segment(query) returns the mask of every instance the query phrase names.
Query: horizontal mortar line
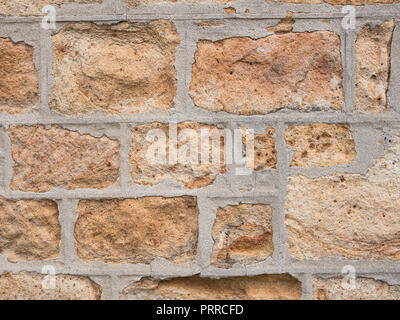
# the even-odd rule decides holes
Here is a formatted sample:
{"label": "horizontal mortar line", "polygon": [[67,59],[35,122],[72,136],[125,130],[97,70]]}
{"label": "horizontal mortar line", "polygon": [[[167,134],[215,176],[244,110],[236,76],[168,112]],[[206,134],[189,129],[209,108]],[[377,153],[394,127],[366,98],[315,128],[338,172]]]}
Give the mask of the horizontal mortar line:
{"label": "horizontal mortar line", "polygon": [[197,122],[222,123],[229,122],[264,122],[295,123],[306,122],[310,123],[317,122],[334,122],[357,123],[377,123],[381,122],[396,123],[400,122],[400,114],[394,112],[379,115],[357,114],[331,113],[321,113],[296,113],[257,115],[250,116],[242,115],[213,114],[188,117],[180,113],[168,115],[153,115],[149,116],[131,115],[124,115],[120,117],[85,117],[81,118],[53,117],[37,117],[30,115],[26,115],[20,116],[16,115],[12,118],[8,116],[0,117],[0,126],[19,125],[32,125],[37,124],[50,125],[52,124],[69,125],[86,124],[84,125],[97,124],[139,123],[160,122],[166,123],[175,121],[182,122],[188,121]]}
{"label": "horizontal mortar line", "polygon": [[[169,19],[179,21],[215,20],[273,20],[285,18],[287,16],[281,13],[273,14],[267,12],[254,15],[248,14],[238,14],[234,16],[221,14],[201,13],[190,13],[183,15],[179,15],[172,13],[160,13],[156,15],[143,13],[124,15],[126,14],[116,15],[104,15],[82,16],[57,16],[57,22],[69,22],[90,21],[94,22],[99,21],[116,21],[139,20]],[[338,19],[342,18],[346,15],[342,13],[313,13],[309,14],[305,13],[298,13],[294,12],[293,19]],[[43,17],[39,16],[40,17],[0,17],[0,23],[36,23],[42,21]],[[400,18],[400,13],[389,12],[386,14],[382,13],[376,14],[366,13],[357,13],[356,17],[363,18],[377,19],[390,17],[395,18]]]}

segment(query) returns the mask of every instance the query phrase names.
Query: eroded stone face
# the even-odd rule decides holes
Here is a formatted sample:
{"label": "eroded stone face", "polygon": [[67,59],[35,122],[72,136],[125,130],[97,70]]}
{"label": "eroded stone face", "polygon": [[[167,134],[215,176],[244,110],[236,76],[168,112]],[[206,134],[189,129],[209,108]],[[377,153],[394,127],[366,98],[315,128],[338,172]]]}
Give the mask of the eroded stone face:
{"label": "eroded stone face", "polygon": [[293,156],[291,166],[306,167],[314,167],[312,166],[324,167],[349,164],[355,160],[357,155],[354,142],[349,125],[339,124],[326,124],[316,123],[311,125],[299,126],[289,126],[285,133],[285,140],[287,144],[293,152]]}
{"label": "eroded stone face", "polygon": [[32,47],[24,43],[20,42],[16,43],[9,39],[0,38],[0,112],[15,113],[24,113],[28,111],[38,103],[39,99],[39,94],[38,73],[34,65],[33,58],[34,51]]}
{"label": "eroded stone face", "polygon": [[206,40],[199,41],[192,70],[192,81],[189,92],[196,106],[212,111],[225,111],[229,113],[246,115],[271,113],[284,108],[293,108],[304,110],[341,110],[343,101],[342,72],[339,36],[332,32],[324,31],[317,32],[289,33],[270,36],[256,40],[249,38],[232,38],[214,42]]}
{"label": "eroded stone face", "polygon": [[227,268],[232,266],[236,263],[249,264],[262,261],[272,255],[274,249],[272,239],[272,210],[269,205],[261,204],[242,204],[238,205],[231,205],[218,209],[212,232],[214,243],[213,251],[211,257],[211,265],[218,267]]}
{"label": "eroded stone face", "polygon": [[56,276],[55,289],[47,288],[43,285],[48,285],[45,277],[47,276],[35,273],[21,272],[17,274],[13,274],[5,271],[0,277],[0,300],[100,300],[102,292],[102,288],[88,277],[58,274]]}
{"label": "eroded stone face", "polygon": [[58,217],[58,208],[55,202],[48,200],[35,201],[33,200],[27,200],[13,201],[0,198],[0,253],[6,256],[10,262],[42,260],[57,257],[59,252],[59,247],[61,236],[61,229]]}
{"label": "eroded stone face", "polygon": [[103,0],[33,0],[35,1],[29,0],[0,0],[0,15],[25,16],[33,16],[42,15],[41,9],[48,5],[59,5],[69,3],[99,3]]}
{"label": "eroded stone face", "polygon": [[387,108],[387,94],[389,81],[391,62],[391,45],[395,22],[391,20],[374,27],[367,25],[362,28],[358,35],[356,43],[357,64],[356,65],[356,106],[357,110],[373,113],[385,112]]}
{"label": "eroded stone face", "polygon": [[346,287],[346,284],[342,278],[332,278],[326,279],[318,277],[313,277],[313,300],[400,300],[400,286],[396,285],[389,285],[385,282],[367,278],[361,278],[357,277],[354,282],[355,288],[350,288],[348,283]]}
{"label": "eroded stone face", "polygon": [[189,263],[195,258],[197,250],[198,226],[198,210],[196,198],[192,197],[164,198],[160,197],[148,197],[144,198],[119,200],[107,200],[95,201],[83,200],[79,202],[79,217],[75,226],[75,237],[77,244],[78,257],[87,262],[100,261],[108,263],[149,263],[157,257],[161,257],[176,263]]}
{"label": "eroded stone face", "polygon": [[119,143],[106,137],[97,138],[86,134],[82,134],[56,126],[46,129],[41,124],[31,126],[12,126],[7,131],[11,141],[12,155],[14,161],[13,174],[11,185],[11,189],[24,191],[43,192],[48,191],[55,187],[63,187],[67,189],[86,188],[105,188],[115,183],[119,175]]}
{"label": "eroded stone face", "polygon": [[[276,168],[277,157],[277,153],[275,147],[275,137],[274,139],[275,130],[272,128],[267,128],[263,134],[253,134],[254,148],[254,160],[247,151],[248,144],[247,140],[249,136],[245,128],[241,128],[242,132],[243,141],[244,147],[246,151],[246,166],[256,171],[261,171],[266,170],[272,168]],[[249,144],[250,148],[253,144]]]}
{"label": "eroded stone face", "polygon": [[302,176],[289,177],[287,189],[286,218],[286,225],[288,233],[288,244],[291,255],[298,259],[316,259],[330,257],[334,258],[398,260],[400,256],[400,249],[398,244],[400,240],[400,200],[398,193],[400,186],[400,137],[396,137],[390,148],[385,153],[384,157],[378,160],[374,166],[369,169],[367,175],[351,174],[336,174],[313,179]]}
{"label": "eroded stone face", "polygon": [[281,275],[263,275],[251,277],[237,277],[217,279],[201,278],[197,276],[186,278],[177,278],[165,280],[156,280],[145,278],[140,281],[130,285],[121,292],[120,299],[125,300],[146,300],[161,299],[184,300],[297,300],[301,298],[301,283],[295,278],[286,274]]}
{"label": "eroded stone face", "polygon": [[70,24],[52,37],[54,52],[54,61],[53,70],[54,78],[50,101],[50,107],[57,112],[71,116],[76,116],[97,111],[115,114],[144,112],[156,109],[165,110],[173,107],[177,83],[174,64],[175,60],[175,50],[179,42],[179,38],[174,25],[171,21],[159,20],[158,21],[134,23],[123,22],[118,24],[98,26],[93,23],[84,23]]}
{"label": "eroded stone face", "polygon": [[[200,188],[204,187],[213,183],[218,175],[226,172],[224,157],[224,131],[213,126],[191,122],[184,122],[176,125],[170,124],[153,123],[136,126],[132,131],[131,146],[131,150],[129,158],[132,166],[132,178],[135,183],[143,185],[156,185],[166,179],[175,181],[187,189]],[[206,132],[210,138],[202,138],[202,131]],[[202,161],[202,155],[208,155],[208,161]]]}

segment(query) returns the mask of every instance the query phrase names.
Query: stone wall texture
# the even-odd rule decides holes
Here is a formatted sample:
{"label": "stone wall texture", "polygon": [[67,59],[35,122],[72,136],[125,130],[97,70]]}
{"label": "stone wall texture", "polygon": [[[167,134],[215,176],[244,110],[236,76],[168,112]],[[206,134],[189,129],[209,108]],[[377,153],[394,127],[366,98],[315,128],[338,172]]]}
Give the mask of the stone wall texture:
{"label": "stone wall texture", "polygon": [[400,300],[400,0],[133,0],[0,0],[0,300],[100,300],[217,299],[240,300]]}

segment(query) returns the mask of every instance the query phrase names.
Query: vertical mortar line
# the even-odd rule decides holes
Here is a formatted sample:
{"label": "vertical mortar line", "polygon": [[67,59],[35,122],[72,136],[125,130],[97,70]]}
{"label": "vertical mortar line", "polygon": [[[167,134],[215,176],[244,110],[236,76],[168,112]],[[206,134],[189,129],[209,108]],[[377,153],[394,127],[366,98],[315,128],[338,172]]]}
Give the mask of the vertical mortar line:
{"label": "vertical mortar line", "polygon": [[118,276],[113,274],[112,276],[111,274],[111,290],[112,300],[121,300],[119,299],[121,287],[120,281]]}
{"label": "vertical mortar line", "polygon": [[120,126],[120,167],[119,172],[121,188],[123,193],[126,194],[129,187],[130,165],[129,161],[130,143],[130,131],[128,123],[121,123]]}
{"label": "vertical mortar line", "polygon": [[73,263],[77,260],[77,253],[75,244],[74,233],[74,227],[77,216],[77,207],[79,200],[75,199],[62,198],[59,210],[60,218],[60,222],[62,229],[62,235],[61,242],[63,250],[64,258],[64,263],[66,268],[70,268]]}
{"label": "vertical mortar line", "polygon": [[355,63],[356,59],[355,48],[355,34],[353,29],[348,29],[343,33],[345,38],[344,41],[344,66],[345,70],[344,87],[345,101],[345,105],[344,112],[351,112],[355,110],[356,102],[356,90],[355,85],[356,81],[355,76]]}
{"label": "vertical mortar line", "polygon": [[312,278],[312,274],[308,273],[307,273],[303,275],[302,280],[302,300],[312,300],[312,289],[313,283]]}
{"label": "vertical mortar line", "polygon": [[6,131],[6,126],[2,125],[1,131],[2,141],[3,154],[2,157],[2,164],[3,168],[2,173],[2,187],[4,192],[7,197],[11,197],[11,189],[10,187],[12,179],[13,170],[13,166],[14,162],[12,156],[12,150],[11,141]]}
{"label": "vertical mortar line", "polygon": [[45,113],[48,109],[49,98],[48,96],[49,92],[48,83],[48,74],[50,66],[49,65],[49,59],[51,52],[50,41],[51,43],[51,31],[43,28],[39,26],[40,34],[40,81],[39,85],[40,91],[40,105],[39,114],[41,115]]}
{"label": "vertical mortar line", "polygon": [[278,238],[278,243],[273,244],[277,247],[273,248],[278,251],[277,262],[278,267],[281,272],[285,272],[290,262],[290,257],[286,242],[287,236],[285,224],[285,207],[287,191],[287,185],[289,166],[288,152],[286,148],[286,143],[284,137],[284,133],[287,126],[284,122],[279,122],[276,127],[276,143],[277,159],[278,181],[278,192],[279,192],[277,201],[276,212],[273,212],[273,232],[278,232],[277,240]]}

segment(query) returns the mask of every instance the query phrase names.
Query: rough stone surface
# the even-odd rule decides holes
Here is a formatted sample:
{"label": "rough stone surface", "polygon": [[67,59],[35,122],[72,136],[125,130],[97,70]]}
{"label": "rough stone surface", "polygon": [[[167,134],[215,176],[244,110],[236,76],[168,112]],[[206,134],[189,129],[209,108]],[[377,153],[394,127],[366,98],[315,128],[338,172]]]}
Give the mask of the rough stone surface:
{"label": "rough stone surface", "polygon": [[16,274],[12,274],[8,272],[4,272],[0,277],[0,300],[98,300],[101,298],[102,288],[88,277],[68,275],[58,274],[55,280],[55,289],[51,289],[52,282],[44,275],[33,273],[23,272]]}
{"label": "rough stone surface", "polygon": [[0,15],[26,16],[33,16],[42,15],[41,10],[44,7],[48,5],[59,5],[69,3],[100,3],[102,0],[33,0],[35,1],[29,0],[0,0]]}
{"label": "rough stone surface", "polygon": [[392,4],[399,3],[399,0],[265,0],[267,1],[278,2],[297,3],[302,4],[300,3],[307,4],[316,4],[327,3],[333,5],[353,5],[357,6],[366,5]]}
{"label": "rough stone surface", "polygon": [[59,247],[61,236],[61,229],[58,217],[58,208],[55,202],[47,200],[38,201],[28,200],[13,201],[0,198],[0,253],[6,256],[10,262],[41,260],[57,257],[59,252]]}
{"label": "rough stone surface", "polygon": [[272,210],[269,205],[261,204],[241,204],[235,206],[231,205],[218,209],[212,232],[214,243],[213,251],[211,257],[211,265],[224,268],[228,268],[236,263],[249,264],[262,261],[272,255],[274,249],[272,239]]}
{"label": "rough stone surface", "polygon": [[[146,124],[135,127],[132,131],[131,146],[131,150],[129,158],[132,166],[132,178],[135,183],[145,185],[154,185],[159,184],[162,180],[169,179],[177,182],[185,188],[191,189],[204,187],[213,183],[216,178],[219,174],[224,174],[226,170],[224,159],[224,132],[216,127],[192,122],[184,122],[176,125],[177,139],[177,143],[168,144],[173,140],[174,133],[173,125],[157,123]],[[207,140],[201,136],[202,130],[208,132],[211,138]],[[202,161],[202,154],[208,154],[208,161]],[[151,139],[153,133],[159,138]],[[176,154],[175,161],[173,155]],[[215,158],[220,161],[214,161]]]}
{"label": "rough stone surface", "polygon": [[293,277],[287,274],[279,275],[263,275],[252,277],[238,277],[218,279],[201,278],[197,276],[186,278],[177,278],[165,280],[154,280],[145,278],[138,282],[132,284],[123,290],[120,299],[125,300],[153,300],[157,299],[182,300],[285,300],[299,300],[301,297],[301,283]]}
{"label": "rough stone surface", "polygon": [[400,137],[398,136],[386,152],[383,158],[379,159],[374,166],[369,169],[366,175],[350,174],[336,174],[313,179],[302,176],[290,177],[287,185],[286,222],[288,233],[288,247],[292,256],[299,259],[316,259],[329,257],[338,258],[398,260],[400,256],[400,218],[399,214],[400,202],[398,191],[400,187]]}
{"label": "rough stone surface", "polygon": [[248,38],[232,38],[214,42],[206,40],[199,41],[195,55],[195,62],[192,69],[192,82],[190,88],[190,95],[193,99],[196,106],[212,111],[225,111],[229,113],[246,115],[270,113],[285,108],[294,108],[302,110],[338,110],[342,108],[343,100],[342,71],[339,36],[332,32],[324,31],[295,33],[278,34],[255,40]]}
{"label": "rough stone surface", "polygon": [[198,211],[196,198],[192,197],[165,198],[159,197],[145,197],[147,198],[116,200],[101,200],[97,201],[83,200],[79,203],[79,216],[75,228],[75,237],[77,244],[78,256],[85,261],[100,261],[110,263],[149,263],[157,257],[161,257],[176,263],[190,263],[196,255],[197,249],[198,227]]}
{"label": "rough stone surface", "polygon": [[311,167],[316,166],[323,167],[350,164],[355,160],[357,155],[354,142],[349,125],[339,124],[326,124],[316,123],[316,124],[301,126],[289,126],[285,133],[285,138],[287,145],[291,147],[293,155],[291,166],[306,167]]}
{"label": "rough stone surface", "polygon": [[387,95],[391,64],[390,60],[391,56],[391,45],[395,22],[392,20],[383,23],[379,26],[373,27],[369,25],[364,26],[358,35],[356,43],[357,62],[356,67],[356,76],[357,98],[356,102],[357,110],[373,113],[385,112],[387,108]]}
{"label": "rough stone surface", "polygon": [[355,288],[350,287],[351,284],[344,282],[342,278],[332,278],[326,279],[317,277],[313,277],[313,300],[400,300],[400,286],[396,285],[391,286],[382,281],[366,278],[355,278]]}
{"label": "rough stone surface", "polygon": [[272,168],[276,168],[277,157],[277,153],[275,147],[275,142],[276,142],[274,137],[275,131],[273,128],[267,128],[263,134],[253,134],[254,144],[254,160],[247,152],[247,138],[246,129],[242,128],[242,134],[244,147],[246,151],[246,166],[256,171],[261,171]]}
{"label": "rough stone surface", "polygon": [[276,33],[285,33],[292,32],[293,28],[293,25],[295,21],[293,18],[293,13],[289,11],[286,17],[280,20],[280,21],[277,25],[270,27],[267,28],[267,32],[268,31]]}
{"label": "rough stone surface", "polygon": [[105,188],[115,183],[119,175],[119,143],[106,137],[97,138],[86,134],[82,135],[76,132],[54,126],[48,129],[41,125],[31,126],[13,126],[7,130],[11,141],[12,155],[14,161],[13,174],[11,185],[11,189],[25,191],[44,192],[58,186],[68,189],[85,188]]}
{"label": "rough stone surface", "polygon": [[173,107],[177,84],[175,68],[175,50],[179,42],[179,38],[174,25],[171,21],[157,20],[158,21],[133,23],[123,22],[116,24],[99,26],[93,23],[80,23],[68,25],[52,37],[54,52],[54,64],[53,68],[54,80],[50,101],[50,107],[60,113],[73,116],[99,111],[115,114],[122,113],[138,113],[157,109],[165,110]]}
{"label": "rough stone surface", "polygon": [[38,103],[39,98],[38,89],[39,91],[38,74],[33,61],[33,53],[34,51],[32,47],[22,42],[16,43],[9,39],[0,38],[0,112],[15,113],[24,113],[28,111]]}

